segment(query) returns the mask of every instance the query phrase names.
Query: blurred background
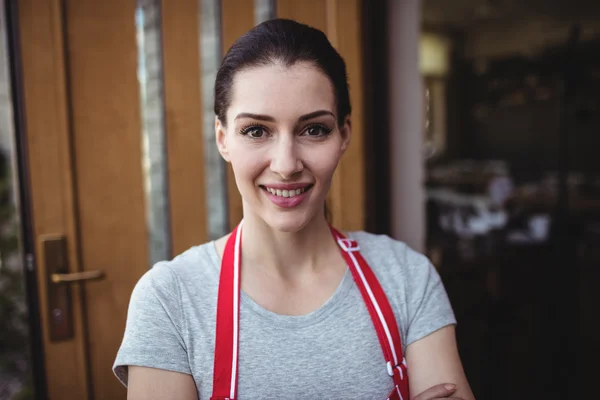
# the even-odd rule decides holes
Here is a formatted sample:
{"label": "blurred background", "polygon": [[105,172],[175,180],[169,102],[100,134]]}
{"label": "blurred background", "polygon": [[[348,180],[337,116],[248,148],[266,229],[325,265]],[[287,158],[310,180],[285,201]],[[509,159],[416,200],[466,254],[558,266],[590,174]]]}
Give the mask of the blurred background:
{"label": "blurred background", "polygon": [[458,319],[458,343],[467,376],[478,399],[592,399],[600,348],[598,316],[600,271],[600,3],[593,0],[137,0],[0,0],[0,399],[125,399],[126,391],[112,375],[111,366],[122,338],[130,292],[140,276],[158,260],[168,259],[190,247],[225,234],[241,219],[241,202],[231,174],[214,147],[213,81],[222,57],[234,40],[259,22],[276,17],[293,18],[323,30],[347,62],[353,108],[353,143],[337,170],[328,200],[332,223],[344,230],[363,229],[392,236],[429,255],[444,280]]}

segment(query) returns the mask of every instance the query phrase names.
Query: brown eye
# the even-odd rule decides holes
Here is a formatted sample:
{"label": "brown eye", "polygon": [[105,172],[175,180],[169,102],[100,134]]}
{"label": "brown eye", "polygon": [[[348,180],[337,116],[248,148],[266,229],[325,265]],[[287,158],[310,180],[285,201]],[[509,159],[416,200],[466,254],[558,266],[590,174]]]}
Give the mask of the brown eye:
{"label": "brown eye", "polygon": [[331,132],[331,129],[323,125],[311,125],[306,128],[305,133],[306,136],[315,137],[323,137],[327,135]]}
{"label": "brown eye", "polygon": [[240,131],[240,134],[247,136],[252,139],[259,139],[265,136],[265,130],[263,127],[259,126],[250,126],[245,128]]}
{"label": "brown eye", "polygon": [[257,126],[257,128],[253,128],[249,130],[247,134],[251,137],[254,138],[259,138],[263,136],[264,132],[262,128],[258,128]]}

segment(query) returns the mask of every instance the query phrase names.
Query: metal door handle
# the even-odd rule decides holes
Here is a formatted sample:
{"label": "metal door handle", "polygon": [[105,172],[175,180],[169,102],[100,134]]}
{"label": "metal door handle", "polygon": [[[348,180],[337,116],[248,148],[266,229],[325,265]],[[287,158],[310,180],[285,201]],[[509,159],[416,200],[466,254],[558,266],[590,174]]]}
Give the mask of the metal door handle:
{"label": "metal door handle", "polygon": [[43,252],[42,255],[44,261],[47,286],[46,294],[47,298],[48,328],[50,339],[54,341],[71,340],[74,335],[72,301],[71,293],[72,289],[69,283],[100,279],[104,276],[104,271],[97,270],[69,273],[67,241],[65,236],[59,236],[45,236],[41,238]]}
{"label": "metal door handle", "polygon": [[93,270],[95,271],[90,271],[71,273],[55,273],[51,274],[51,281],[56,284],[63,283],[77,282],[91,280],[96,280],[104,277],[104,272],[101,270]]}

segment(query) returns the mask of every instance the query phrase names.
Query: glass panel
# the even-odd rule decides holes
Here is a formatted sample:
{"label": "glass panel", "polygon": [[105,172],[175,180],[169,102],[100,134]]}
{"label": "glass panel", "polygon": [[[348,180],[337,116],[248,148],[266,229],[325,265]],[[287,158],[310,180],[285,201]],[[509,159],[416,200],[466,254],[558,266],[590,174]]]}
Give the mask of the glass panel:
{"label": "glass panel", "polygon": [[[200,36],[202,76],[202,92],[204,108],[204,119],[206,187],[211,189],[206,191],[208,218],[208,229],[210,238],[215,239],[224,235],[229,231],[228,220],[227,186],[226,177],[226,166],[217,150],[215,143],[214,110],[214,86],[216,75],[222,59],[220,16],[220,2],[216,0],[200,0]],[[257,24],[275,17],[275,2],[271,0],[255,0],[255,23]]]}
{"label": "glass panel", "polygon": [[33,399],[33,390],[31,376],[31,367],[29,355],[29,341],[28,318],[25,290],[25,279],[21,247],[19,212],[18,186],[16,170],[16,157],[10,77],[5,8],[5,2],[0,0],[0,322],[0,399]]}
{"label": "glass panel", "polygon": [[255,22],[257,25],[267,20],[275,18],[275,0],[255,0],[254,5],[255,3]]}
{"label": "glass panel", "polygon": [[220,65],[222,55],[221,48],[220,25],[220,8],[218,0],[200,0],[200,35],[202,79],[202,95],[204,108],[203,112],[204,122],[206,187],[211,189],[206,191],[207,201],[207,214],[209,238],[215,239],[224,235],[229,231],[228,222],[227,183],[226,185],[225,164],[216,148],[215,141],[214,84],[217,72]]}
{"label": "glass panel", "polygon": [[428,83],[432,113],[430,138],[437,152],[427,163],[428,253],[440,270],[458,319],[457,332],[459,351],[476,398],[494,399],[517,398],[584,398],[595,391],[595,372],[600,349],[597,343],[600,265],[600,35],[596,21],[600,20],[600,2],[545,2],[543,11],[531,2],[506,2],[467,0],[459,2],[424,0],[422,4],[421,72]]}
{"label": "glass panel", "polygon": [[143,168],[145,176],[146,204],[149,241],[149,255],[151,264],[170,258],[171,254],[169,216],[168,211],[167,160],[164,118],[162,55],[161,47],[160,0],[139,0],[136,15],[137,38],[138,48],[138,76],[140,87],[141,108],[143,127],[142,141],[143,151]]}

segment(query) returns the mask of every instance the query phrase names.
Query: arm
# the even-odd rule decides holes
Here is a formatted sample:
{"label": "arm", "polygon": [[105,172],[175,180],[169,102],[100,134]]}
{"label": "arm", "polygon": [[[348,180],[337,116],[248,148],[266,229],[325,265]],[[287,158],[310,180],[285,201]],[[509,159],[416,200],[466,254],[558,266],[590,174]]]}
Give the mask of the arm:
{"label": "arm", "polygon": [[186,333],[185,322],[179,295],[179,285],[176,276],[168,264],[156,264],[139,281],[133,291],[128,311],[125,333],[114,364],[114,371],[118,379],[128,388],[128,398],[136,400],[151,399],[197,400],[196,390],[189,362],[185,337]]}
{"label": "arm", "polygon": [[191,375],[159,369],[134,366],[129,366],[128,400],[160,400],[164,399],[177,400],[198,400],[198,397],[195,383]]}
{"label": "arm", "polygon": [[436,385],[448,383],[456,385],[456,391],[452,394],[453,398],[458,398],[464,400],[475,400],[466,378],[457,349],[454,326],[450,325],[438,330],[431,334],[410,344],[406,350],[406,357],[411,395],[411,399],[415,399],[417,395]]}

